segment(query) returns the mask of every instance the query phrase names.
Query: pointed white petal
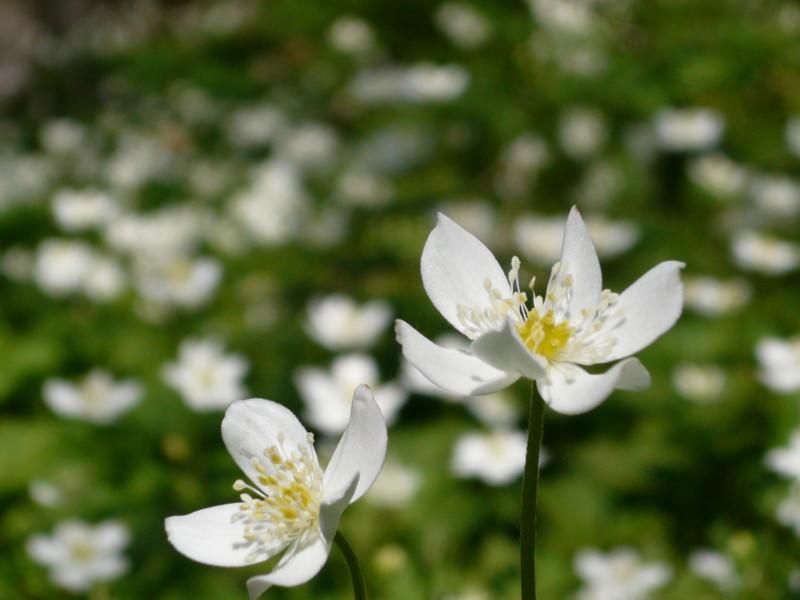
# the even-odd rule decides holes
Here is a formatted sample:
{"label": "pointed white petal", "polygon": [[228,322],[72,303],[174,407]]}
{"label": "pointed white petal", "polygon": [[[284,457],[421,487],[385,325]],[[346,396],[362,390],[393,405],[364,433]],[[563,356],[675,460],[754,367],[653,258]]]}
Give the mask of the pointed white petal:
{"label": "pointed white petal", "polygon": [[358,485],[358,477],[355,477],[347,487],[341,490],[339,496],[328,500],[321,507],[319,519],[319,530],[308,534],[293,544],[282,557],[271,573],[250,578],[247,583],[250,600],[254,600],[273,585],[285,587],[297,586],[308,581],[319,572],[327,560],[342,512],[350,503]]}
{"label": "pointed white petal", "polygon": [[572,276],[573,283],[570,310],[572,314],[578,314],[580,310],[594,305],[598,301],[602,288],[602,276],[599,260],[589,232],[577,208],[573,207],[570,212],[566,222],[563,238],[560,262],[563,269]]}
{"label": "pointed white petal", "polygon": [[401,345],[404,357],[428,379],[447,392],[459,396],[483,395],[505,388],[520,377],[517,373],[498,370],[477,357],[459,350],[444,348],[430,341],[404,321],[398,320],[395,328],[397,340]]}
{"label": "pointed white petal", "polygon": [[380,472],[384,462],[387,446],[387,430],[384,418],[369,387],[361,384],[355,391],[351,405],[349,423],[336,448],[325,471],[323,487],[325,491],[325,501],[341,494],[343,489],[347,488],[355,477],[359,478],[351,501],[357,500],[371,487]]}
{"label": "pointed white petal", "polygon": [[489,331],[473,342],[471,348],[475,356],[496,368],[505,371],[516,372],[530,379],[539,379],[545,375],[544,364],[525,347],[511,319],[507,319],[502,329],[498,331]]}
{"label": "pointed white petal", "polygon": [[665,261],[652,268],[624,291],[619,298],[619,307],[623,312],[624,322],[611,333],[617,340],[609,356],[603,362],[609,362],[632,355],[649,345],[674,325],[682,312],[683,302],[683,288],[680,278],[680,270],[686,265],[677,261]]}
{"label": "pointed white petal", "polygon": [[280,404],[265,399],[249,399],[234,402],[227,409],[221,425],[223,440],[229,452],[242,471],[255,483],[258,479],[258,474],[252,466],[251,459],[255,456],[261,457],[264,450],[270,446],[278,444],[278,436],[282,433],[285,446],[291,448],[307,443],[307,432],[292,412]]}
{"label": "pointed white petal", "polygon": [[[170,543],[180,552],[192,560],[215,566],[229,567],[244,566],[253,563],[247,559],[253,548],[252,543],[248,543],[244,537],[244,529],[241,523],[232,521],[232,517],[239,512],[239,503],[229,503],[200,510],[187,515],[170,517],[165,520],[165,526]],[[278,553],[284,547],[278,543],[274,548],[269,548],[267,554],[258,555],[260,560],[264,560]]]}
{"label": "pointed white petal", "polygon": [[512,292],[505,273],[490,250],[474,236],[447,217],[439,213],[437,225],[429,236],[422,253],[421,262],[421,273],[424,287],[433,304],[448,321],[462,333],[466,332],[457,315],[459,305],[474,307],[482,310],[490,306],[489,297],[485,285],[486,280],[505,297],[510,297]]}
{"label": "pointed white petal", "polygon": [[639,390],[648,387],[650,383],[650,376],[644,366],[635,357],[620,362],[602,374],[591,374],[576,366],[571,366],[566,372],[553,368],[548,374],[548,379],[537,381],[537,387],[543,399],[554,411],[566,414],[577,414],[589,411],[603,402],[614,389]]}

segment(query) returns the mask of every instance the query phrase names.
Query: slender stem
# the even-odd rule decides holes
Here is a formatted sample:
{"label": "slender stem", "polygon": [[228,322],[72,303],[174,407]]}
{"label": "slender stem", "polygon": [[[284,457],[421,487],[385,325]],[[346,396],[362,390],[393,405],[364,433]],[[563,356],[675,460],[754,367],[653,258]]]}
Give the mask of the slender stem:
{"label": "slender stem", "polygon": [[525,465],[523,479],[520,556],[521,578],[521,600],[536,600],[535,557],[536,533],[536,510],[539,474],[539,459],[543,433],[544,402],[535,391],[533,382],[531,388],[530,413],[528,425],[528,436]]}
{"label": "slender stem", "polygon": [[366,600],[367,596],[363,576],[356,556],[352,548],[342,534],[337,531],[334,541],[338,546],[348,565],[350,572],[353,588],[354,600]]}

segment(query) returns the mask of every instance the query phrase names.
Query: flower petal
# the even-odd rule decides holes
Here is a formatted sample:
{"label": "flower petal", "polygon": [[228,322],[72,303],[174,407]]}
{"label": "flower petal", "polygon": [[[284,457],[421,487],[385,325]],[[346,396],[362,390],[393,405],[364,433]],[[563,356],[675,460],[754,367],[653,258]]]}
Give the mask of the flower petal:
{"label": "flower petal", "polygon": [[321,505],[319,520],[319,531],[297,541],[287,550],[273,570],[268,574],[250,578],[247,583],[250,600],[254,600],[270,587],[274,585],[285,587],[297,586],[306,582],[316,575],[326,563],[342,512],[350,504],[359,482],[357,475],[344,489],[340,489],[338,497],[332,497]]}
{"label": "flower petal", "polygon": [[424,247],[421,258],[421,273],[424,287],[433,304],[440,312],[457,330],[466,335],[466,331],[458,316],[458,307],[463,305],[481,310],[490,306],[489,297],[485,284],[488,279],[493,288],[501,293],[503,297],[510,297],[512,292],[506,275],[489,249],[473,235],[440,212],[437,224],[429,236]]}
{"label": "flower petal", "polygon": [[471,348],[475,356],[494,367],[507,372],[516,372],[530,379],[538,379],[545,376],[545,369],[543,363],[525,347],[511,319],[507,319],[502,329],[498,331],[489,331],[473,342]]}
{"label": "flower petal", "polygon": [[602,288],[602,275],[599,260],[589,232],[577,208],[573,207],[568,216],[564,231],[560,261],[563,272],[568,273],[572,276],[572,295],[570,303],[570,312],[577,315],[580,310],[597,304]]}
{"label": "flower petal", "polygon": [[577,414],[589,411],[603,402],[614,389],[639,390],[648,387],[650,383],[650,375],[638,359],[630,358],[616,364],[606,372],[599,374],[591,374],[579,367],[571,365],[568,370],[553,369],[547,373],[549,378],[537,381],[537,387],[544,400],[554,411],[565,414]]}
{"label": "flower petal", "polygon": [[[244,537],[244,527],[238,522],[232,522],[233,516],[239,513],[239,503],[232,503],[199,510],[187,515],[170,517],[165,520],[165,526],[170,543],[180,552],[192,560],[215,566],[230,567],[245,566],[253,563],[252,559],[248,560],[253,548],[252,543],[248,543]],[[264,560],[276,554],[284,547],[277,543],[274,548],[266,548],[266,554],[259,554],[259,559]]]}
{"label": "flower petal", "polygon": [[603,359],[605,363],[632,355],[647,346],[673,326],[681,314],[683,305],[683,288],[680,278],[680,271],[686,264],[676,261],[665,261],[652,268],[624,291],[619,297],[618,306],[623,312],[624,322],[610,333],[616,338],[616,342],[608,356]]}
{"label": "flower petal", "polygon": [[365,385],[361,385],[355,390],[351,406],[349,423],[336,448],[325,471],[323,485],[326,500],[340,495],[342,490],[347,488],[357,475],[358,481],[351,502],[359,499],[372,485],[380,472],[384,462],[387,448],[387,431],[385,419],[375,400],[371,389]]}
{"label": "flower petal", "polygon": [[401,344],[404,357],[428,379],[447,392],[459,396],[466,396],[487,394],[505,388],[520,377],[517,373],[498,370],[477,357],[459,350],[444,348],[430,341],[404,321],[397,320],[395,329],[398,342]]}
{"label": "flower petal", "polygon": [[242,471],[255,483],[258,479],[258,474],[252,466],[251,459],[255,456],[262,456],[263,451],[270,446],[278,444],[278,435],[282,434],[285,446],[296,447],[308,443],[306,430],[291,411],[278,403],[262,399],[249,399],[234,402],[227,409],[221,425],[223,440],[229,452]]}

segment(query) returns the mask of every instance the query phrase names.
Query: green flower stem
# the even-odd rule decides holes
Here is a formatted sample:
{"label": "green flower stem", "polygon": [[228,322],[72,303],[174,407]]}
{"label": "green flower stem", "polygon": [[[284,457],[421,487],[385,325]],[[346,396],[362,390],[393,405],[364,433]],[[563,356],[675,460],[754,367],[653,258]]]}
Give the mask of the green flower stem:
{"label": "green flower stem", "polygon": [[353,588],[354,600],[367,600],[367,595],[363,577],[358,560],[352,548],[342,534],[337,531],[334,541],[339,548],[347,563],[350,571]]}
{"label": "green flower stem", "polygon": [[544,403],[541,397],[535,392],[535,384],[531,383],[530,415],[528,425],[528,436],[525,465],[523,479],[520,553],[521,583],[521,600],[536,600],[535,558],[536,532],[536,511],[539,475],[539,461],[543,432]]}

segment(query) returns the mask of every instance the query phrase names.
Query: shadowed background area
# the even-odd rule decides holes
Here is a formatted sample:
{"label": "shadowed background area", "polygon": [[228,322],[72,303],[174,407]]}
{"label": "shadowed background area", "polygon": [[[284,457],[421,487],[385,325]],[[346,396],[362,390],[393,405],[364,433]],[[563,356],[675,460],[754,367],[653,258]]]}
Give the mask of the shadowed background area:
{"label": "shadowed background area", "polygon": [[[685,262],[685,314],[673,329],[639,355],[654,379],[647,392],[617,392],[591,413],[569,417],[546,412],[539,515],[538,581],[541,598],[621,598],[694,599],[799,597],[800,443],[788,445],[799,419],[800,361],[800,233],[800,4],[786,0],[487,0],[123,1],[7,2],[0,3],[0,346],[0,598],[244,598],[244,581],[264,568],[220,569],[193,563],[168,545],[162,519],[238,499],[231,484],[241,476],[219,437],[223,410],[234,399],[256,396],[284,403],[316,434],[319,456],[328,456],[347,420],[351,393],[358,383],[371,384],[390,426],[388,463],[374,490],[345,513],[341,527],[359,556],[374,599],[461,599],[518,598],[518,523],[529,383],[481,398],[447,398],[404,362],[393,336],[393,318],[404,318],[432,339],[453,331],[425,296],[419,270],[420,252],[440,210],[481,239],[507,269],[514,254],[522,259],[521,282],[536,276],[536,293],[543,294],[570,206],[579,206],[598,249],[606,287],[619,293],[655,263],[673,259]],[[267,598],[351,598],[346,566],[336,550],[318,577],[300,588],[269,590]]]}

